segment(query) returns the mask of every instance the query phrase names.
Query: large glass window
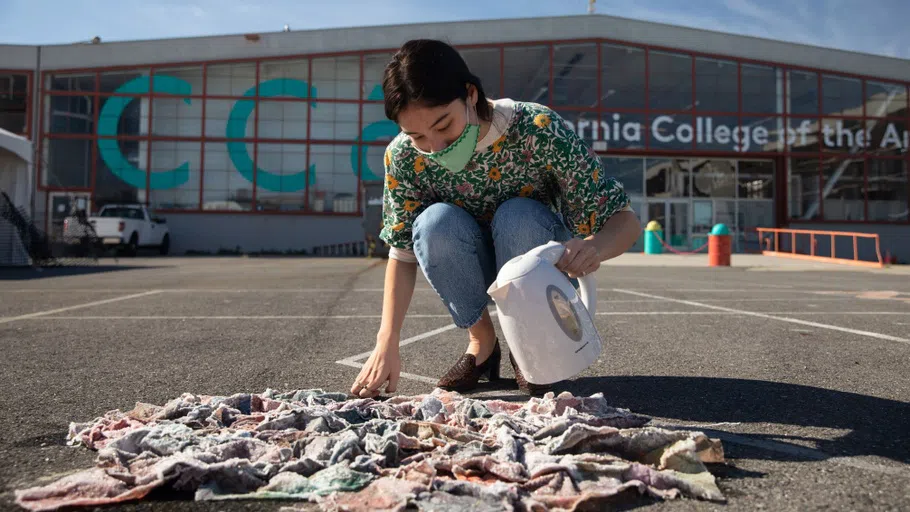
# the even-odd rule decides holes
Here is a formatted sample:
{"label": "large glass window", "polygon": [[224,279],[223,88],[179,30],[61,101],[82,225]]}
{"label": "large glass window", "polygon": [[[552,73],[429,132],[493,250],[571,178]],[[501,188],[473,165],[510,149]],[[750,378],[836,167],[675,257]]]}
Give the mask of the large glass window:
{"label": "large glass window", "polygon": [[357,177],[351,168],[350,159],[350,147],[346,145],[313,145],[310,149],[310,164],[315,167],[315,178],[309,189],[310,193],[309,205],[311,210],[317,212],[342,213],[354,213],[358,210],[357,199]]}
{"label": "large glass window", "polygon": [[312,60],[312,83],[316,90],[315,94],[317,98],[349,99],[353,100],[360,99],[360,56],[347,56],[345,57],[321,58]]}
{"label": "large glass window", "polygon": [[829,75],[822,75],[822,82],[823,104],[822,102],[823,113],[827,115],[858,116],[863,116],[863,90],[862,81],[858,79]]}
{"label": "large glass window", "polygon": [[84,95],[50,95],[46,96],[45,104],[44,129],[46,133],[59,134],[68,134],[91,135],[95,130],[95,115],[94,106],[96,102],[94,95],[89,93]]}
{"label": "large glass window", "polygon": [[898,84],[874,81],[866,81],[866,116],[871,117],[891,117],[898,116],[903,117],[907,116],[908,100],[907,87],[903,84]]}
{"label": "large glass window", "polygon": [[695,82],[697,110],[715,112],[737,112],[739,108],[738,93],[738,66],[736,62],[698,57],[695,60],[696,77]]}
{"label": "large glass window", "polygon": [[94,92],[96,87],[96,77],[95,73],[79,73],[77,74],[55,74],[50,76],[46,81],[46,89],[50,91],[67,91]]}
{"label": "large glass window", "polygon": [[[149,97],[136,95],[119,95],[115,96],[101,96],[99,100],[98,125],[94,130],[99,136],[132,136],[147,135],[149,126]],[[62,112],[53,113],[57,116],[66,116],[77,119],[90,115],[88,108],[91,101],[86,101],[84,107],[81,103],[70,102],[69,106],[72,110],[66,113]]]}
{"label": "large glass window", "polygon": [[755,161],[743,160],[738,163],[737,184],[738,189],[737,196],[742,199],[772,199],[774,196],[774,164],[770,161]]}
{"label": "large glass window", "polygon": [[[287,100],[261,100],[258,104],[258,138],[271,140],[280,139],[303,140],[307,139],[307,118],[309,110],[309,105],[307,101]],[[328,105],[324,103],[319,106]]]}
{"label": "large glass window", "polygon": [[852,221],[865,221],[864,164],[862,159],[854,160],[826,159],[823,163],[822,171],[823,179],[824,208],[823,214],[825,220]]}
{"label": "large glass window", "polygon": [[708,159],[691,159],[688,164],[691,170],[692,192],[692,197],[732,198],[736,196],[737,185],[736,178],[736,161],[729,159],[714,160]]}
{"label": "large glass window", "polygon": [[[200,98],[185,99],[180,97],[165,97],[152,97],[151,115],[152,119],[152,135],[162,137],[200,137],[202,133],[202,114],[204,99]],[[141,107],[142,101],[136,101],[136,105]]]}
{"label": "large glass window", "polygon": [[460,50],[460,54],[465,61],[470,71],[480,79],[482,86],[487,97],[491,99],[500,97],[501,80],[500,71],[501,57],[499,48],[485,48],[483,49],[474,49]]}
{"label": "large glass window", "polygon": [[627,109],[644,109],[647,91],[646,85],[646,62],[644,49],[605,44],[601,46],[601,106],[608,109],[618,108]]}
{"label": "large glass window", "polygon": [[[92,208],[98,208],[110,203],[121,203],[144,202],[146,198],[144,172],[133,170],[146,168],[145,150],[147,143],[133,140],[119,140],[113,142],[105,141],[103,147],[107,150],[115,151],[123,158],[104,158],[105,154],[100,151],[102,144],[98,144],[96,148],[97,159],[95,165],[94,187],[92,201]],[[126,181],[130,177],[136,184]],[[92,141],[84,141],[90,144]]]}
{"label": "large glass window", "polygon": [[382,80],[386,67],[393,57],[393,53],[371,53],[364,56],[362,94],[363,99],[375,101],[382,99],[382,90],[381,88]]}
{"label": "large glass window", "polygon": [[580,45],[555,45],[553,60],[553,106],[576,106],[592,108],[597,108],[598,92],[597,83],[598,65],[597,44],[582,44]]}
{"label": "large glass window", "polygon": [[[286,144],[258,143],[257,148],[257,165],[261,171],[270,175],[267,182],[257,182],[256,193],[256,205],[258,211],[298,211],[304,209],[306,175],[307,163],[307,144]],[[311,174],[310,179],[316,177]]]}
{"label": "large glass window", "polygon": [[772,67],[749,64],[741,64],[742,111],[748,113],[783,113],[783,83],[781,70]]}
{"label": "large glass window", "polygon": [[910,204],[910,181],[908,181],[908,165],[905,160],[893,159],[868,159],[868,186],[867,190],[868,216],[868,221],[894,222],[907,221]]}
{"label": "large glass window", "polygon": [[237,97],[242,96],[250,89],[256,86],[256,63],[238,63],[236,64],[219,64],[207,66],[206,77],[206,94],[210,96],[226,96]]}
{"label": "large glass window", "polygon": [[264,91],[260,85],[260,96],[291,96],[298,97],[301,93],[304,97],[310,92],[304,84],[309,84],[309,59],[295,59],[287,60],[264,61],[260,63],[259,76],[260,84],[269,83]]}
{"label": "large glass window", "polygon": [[605,172],[605,176],[614,178],[622,184],[627,194],[631,196],[644,196],[644,165],[645,159],[638,157],[604,157],[601,159]]}
{"label": "large glass window", "polygon": [[[151,173],[149,177],[150,193],[150,204],[153,209],[176,210],[198,210],[199,204],[201,142],[196,142],[153,140],[151,144],[150,159],[150,167]],[[187,174],[183,174],[174,171],[186,165]],[[142,162],[140,167],[145,169],[146,163]]]}
{"label": "large glass window", "polygon": [[697,128],[695,124],[695,119],[692,115],[680,114],[653,115],[650,120],[649,143],[649,148],[664,150],[692,150],[695,146]]}
{"label": "large glass window", "polygon": [[310,111],[311,118],[310,125],[310,140],[340,140],[355,141],[359,136],[359,104],[355,103],[323,102],[315,102]]}
{"label": "large glass window", "polygon": [[819,101],[818,78],[817,73],[802,71],[794,71],[788,71],[787,93],[789,98],[789,106],[788,111],[791,114],[808,115],[817,115],[819,112]]}
{"label": "large glass window", "polygon": [[16,134],[26,134],[28,130],[29,98],[28,83],[28,75],[22,74],[5,74],[0,74],[0,128]]}
{"label": "large glass window", "polygon": [[41,149],[44,154],[43,159],[42,180],[44,186],[55,188],[90,188],[91,182],[92,140],[86,139],[68,139],[46,138]]}
{"label": "large glass window", "polygon": [[819,201],[821,197],[821,177],[819,167],[819,160],[815,158],[791,158],[788,165],[789,183],[788,191],[789,195],[789,210],[791,218],[801,220],[816,220],[820,218]]}
{"label": "large glass window", "polygon": [[686,198],[690,196],[690,175],[687,161],[678,159],[666,158],[647,158],[645,165],[646,195],[650,198]]}
{"label": "large glass window", "polygon": [[902,157],[906,155],[910,144],[910,136],[906,119],[900,118],[877,118],[868,120],[864,123],[867,134],[867,151],[870,156],[889,156]]}
{"label": "large glass window", "polygon": [[504,72],[503,76],[505,97],[515,100],[530,101],[545,104],[549,102],[549,81],[550,69],[549,46],[511,46],[504,49]]}
{"label": "large glass window", "polygon": [[252,211],[252,201],[253,183],[238,173],[232,162],[226,144],[209,142],[204,144],[203,197],[202,209],[212,211]]}
{"label": "large glass window", "polygon": [[649,107],[653,110],[684,111],[693,109],[692,57],[688,55],[650,51],[648,56],[649,90]]}
{"label": "large glass window", "polygon": [[[763,213],[774,193],[774,173],[769,161],[750,163],[739,158],[768,158],[770,153],[789,152],[787,182],[789,210],[793,219],[907,221],[905,202],[910,98],[907,84],[726,59],[612,43],[584,41],[459,48],[460,52],[491,98],[506,97],[549,105],[597,152],[617,152],[603,159],[607,173],[622,181],[630,194],[669,204],[687,197],[686,215],[697,217],[709,209],[713,220],[742,211],[728,208],[735,199],[752,200]],[[102,70],[47,74],[40,123],[42,186],[85,190],[94,187],[94,207],[107,201],[144,200],[159,210],[203,210],[299,212],[356,213],[359,180],[381,180],[384,147],[400,130],[384,116],[381,77],[393,53],[386,51],[343,56],[308,55],[287,59]],[[0,72],[0,127],[23,134],[30,130],[28,74]],[[631,157],[634,152],[651,152],[653,158]],[[256,164],[262,179],[253,184]],[[838,162],[853,162],[839,170]]]}

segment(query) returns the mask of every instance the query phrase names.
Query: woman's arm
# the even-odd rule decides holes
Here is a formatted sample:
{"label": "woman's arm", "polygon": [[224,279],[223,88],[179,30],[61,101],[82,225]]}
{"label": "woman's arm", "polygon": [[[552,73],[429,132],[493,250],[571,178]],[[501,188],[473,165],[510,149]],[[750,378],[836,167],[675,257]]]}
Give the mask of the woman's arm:
{"label": "woman's arm", "polygon": [[585,239],[592,241],[596,248],[601,262],[614,258],[622,254],[632,247],[640,235],[642,230],[639,218],[633,211],[620,211],[611,216],[597,233]]}
{"label": "woman's arm", "polygon": [[627,251],[635,242],[641,231],[640,223],[635,214],[629,210],[630,198],[619,181],[608,176],[599,156],[572,130],[561,116],[551,109],[545,108],[534,117],[534,123],[542,133],[540,138],[549,141],[545,153],[548,164],[552,166],[562,197],[562,212],[573,238],[566,242],[566,251],[556,266],[573,278],[595,271],[603,261],[613,258]]}
{"label": "woman's arm", "polygon": [[[390,256],[385,275],[381,323],[376,338],[375,348],[352,385],[351,393],[363,397],[376,397],[379,393],[379,388],[388,381],[387,392],[396,391],[400,372],[399,342],[402,326],[413,295],[418,266],[416,262],[402,261]],[[428,205],[425,193],[416,183],[414,166],[405,160],[398,158],[398,152],[392,149],[395,144],[391,144],[385,155],[385,186],[383,196],[383,226],[379,238],[395,248],[409,251],[412,247],[412,225],[419,213]],[[404,166],[397,165],[403,160]]]}
{"label": "woman's arm", "polygon": [[372,398],[379,395],[379,388],[388,381],[386,392],[391,393],[396,391],[401,369],[399,348],[401,328],[413,294],[416,277],[417,264],[394,259],[390,259],[386,268],[381,325],[377,335],[375,347],[370,357],[363,365],[360,373],[352,385],[351,393],[364,398]]}
{"label": "woman's arm", "polygon": [[417,270],[417,263],[407,262],[394,259],[389,259],[386,270],[383,299],[382,318],[380,327],[377,337],[377,344],[386,347],[394,346],[397,350],[400,339],[400,334],[405,316],[412,298],[416,280]]}

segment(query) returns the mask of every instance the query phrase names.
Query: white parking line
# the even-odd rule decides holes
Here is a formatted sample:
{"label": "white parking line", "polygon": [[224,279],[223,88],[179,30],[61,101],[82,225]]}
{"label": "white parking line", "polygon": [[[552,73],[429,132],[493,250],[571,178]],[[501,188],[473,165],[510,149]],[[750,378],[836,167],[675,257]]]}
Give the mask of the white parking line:
{"label": "white parking line", "polygon": [[[399,342],[399,347],[403,347],[433,336],[456,328],[456,324],[449,324],[449,325],[411,337]],[[370,356],[373,351],[364,352],[335,362],[340,364],[351,363],[355,363],[359,360]],[[452,315],[444,315],[450,318]]]}
{"label": "white parking line", "polygon": [[[175,288],[160,288],[154,290],[160,293],[223,293],[227,294],[248,293],[316,293],[371,292],[383,292],[384,288],[354,288],[350,289],[328,288]],[[822,295],[835,293],[840,294],[857,294],[866,292],[870,290],[816,290],[794,289],[768,289],[756,288],[749,284],[744,284],[742,288],[661,288],[635,287],[640,290],[662,292],[715,293],[726,293],[749,294],[757,293],[774,294],[817,294]],[[10,289],[0,290],[0,294],[5,293],[112,293],[130,291],[122,288],[62,288],[58,289]],[[430,287],[416,287],[414,292],[436,292]]]}
{"label": "white parking line", "polygon": [[[41,320],[203,320],[308,320],[325,319],[346,320],[367,319],[374,320],[381,319],[381,315],[224,315],[215,315],[211,316],[199,315],[190,316],[184,315],[126,315],[118,316],[114,315],[94,316],[86,315],[82,316],[43,316],[35,318]],[[744,313],[725,311],[613,311],[605,312],[596,312],[596,316],[695,316],[716,315],[749,316]],[[839,316],[843,315],[858,316],[893,316],[910,315],[910,310],[904,311],[810,311],[803,312],[787,311],[777,311],[755,312],[760,314],[771,315],[782,315]],[[406,318],[413,319],[424,319],[451,318],[450,314],[411,314]]]}
{"label": "white parking line", "polygon": [[[613,291],[649,298],[658,299],[662,299],[671,302],[731,313],[736,313],[749,316],[792,323],[843,332],[901,343],[910,344],[910,340],[894,336],[867,331],[853,329],[827,324],[774,315],[707,304],[700,302],[673,298],[629,290],[614,288]],[[839,312],[831,314],[844,314]]]}
{"label": "white parking line", "polygon": [[12,317],[0,318],[0,324],[10,323],[19,320],[23,320],[46,316],[68,311],[117,302],[161,293],[157,290],[150,290],[150,291],[118,297],[86,303],[50,310]]}
{"label": "white parking line", "polygon": [[[348,320],[353,319],[381,319],[381,315],[214,315],[210,316],[200,315],[189,316],[183,315],[129,315],[117,316],[113,315],[97,316],[52,316],[42,317],[41,320],[301,320],[334,319]],[[436,314],[416,314],[407,316],[410,318],[450,318],[450,315]]]}
{"label": "white parking line", "polygon": [[[399,377],[401,378],[418,381],[432,385],[436,385],[440,379],[435,379],[406,372],[400,372]],[[358,370],[362,368],[362,362],[358,363],[346,360],[339,360],[341,361],[336,361],[336,363],[358,369]]]}

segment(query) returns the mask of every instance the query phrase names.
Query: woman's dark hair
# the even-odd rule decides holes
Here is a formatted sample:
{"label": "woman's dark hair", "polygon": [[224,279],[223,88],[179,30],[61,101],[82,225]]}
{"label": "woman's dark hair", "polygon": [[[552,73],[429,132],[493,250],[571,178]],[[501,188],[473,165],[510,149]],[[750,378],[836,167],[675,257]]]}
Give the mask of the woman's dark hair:
{"label": "woman's dark hair", "polygon": [[441,41],[426,39],[408,40],[392,58],[385,70],[382,85],[387,118],[397,123],[401,111],[411,104],[418,104],[429,107],[435,107],[445,105],[457,99],[466,100],[468,93],[467,83],[473,85],[477,90],[478,96],[476,108],[479,118],[489,122],[492,117],[492,111],[478,77],[471,73],[467,65],[455,48]]}

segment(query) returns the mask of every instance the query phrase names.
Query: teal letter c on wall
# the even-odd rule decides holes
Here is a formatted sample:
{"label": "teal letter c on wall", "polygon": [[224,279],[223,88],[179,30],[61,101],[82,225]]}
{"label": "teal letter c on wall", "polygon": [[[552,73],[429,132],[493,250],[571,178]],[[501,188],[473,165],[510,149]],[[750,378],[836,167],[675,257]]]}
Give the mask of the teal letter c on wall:
{"label": "teal letter c on wall", "polygon": [[[361,143],[371,142],[385,138],[394,138],[400,131],[399,125],[392,121],[387,119],[374,122],[364,127],[361,133]],[[361,180],[367,181],[376,180],[382,180],[384,175],[384,170],[379,174],[369,166],[368,158],[368,146],[362,145],[360,148],[360,162],[362,167]],[[367,99],[370,100],[382,100],[384,96],[380,85],[375,85]],[[351,167],[357,174],[358,156],[358,144],[351,147]]]}
{"label": "teal letter c on wall", "polygon": [[[137,96],[113,96],[108,98],[100,112],[96,133],[99,137],[97,143],[101,157],[112,173],[131,186],[142,189],[146,187],[147,172],[132,165],[123,155],[117,139],[100,137],[116,137],[118,125],[124,110]],[[188,97],[192,91],[192,85],[186,81],[175,77],[161,75],[152,77],[142,76],[125,83],[113,92],[119,94],[141,95],[148,94],[152,89],[155,93],[168,94],[183,97],[186,104],[192,103]],[[176,168],[166,171],[149,173],[148,182],[150,189],[164,189],[178,187],[189,180],[189,163],[185,162]]]}
{"label": "teal letter c on wall", "polygon": [[[243,99],[236,102],[231,111],[226,128],[227,146],[230,159],[239,173],[250,182],[254,183],[254,163],[247,150],[245,141],[247,121],[254,110],[256,103],[255,99]],[[275,192],[293,192],[305,189],[307,180],[307,171],[303,170],[293,174],[278,175],[255,166],[255,184],[259,188]],[[308,84],[302,80],[279,78],[259,83],[259,97],[291,96],[303,99],[316,96],[315,86],[308,92]],[[244,93],[244,97],[255,97],[257,88],[253,87]],[[315,164],[310,164],[310,183],[315,180]]]}

